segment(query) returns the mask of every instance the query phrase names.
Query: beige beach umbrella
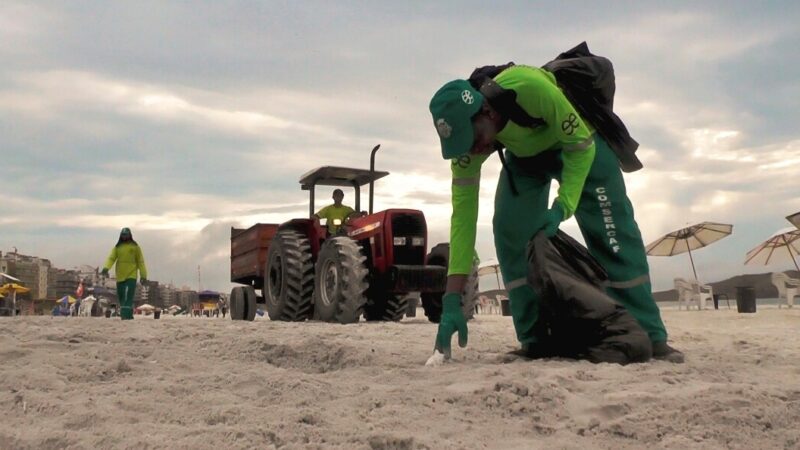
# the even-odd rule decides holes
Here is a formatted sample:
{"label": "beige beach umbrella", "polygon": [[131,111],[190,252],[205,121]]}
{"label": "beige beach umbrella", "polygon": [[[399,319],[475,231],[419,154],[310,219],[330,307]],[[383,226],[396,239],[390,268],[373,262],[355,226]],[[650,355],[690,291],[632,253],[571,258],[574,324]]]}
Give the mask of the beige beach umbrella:
{"label": "beige beach umbrella", "polygon": [[654,256],[671,256],[688,252],[695,280],[698,280],[693,260],[691,251],[704,247],[723,238],[732,234],[733,225],[713,222],[702,222],[666,234],[647,245],[646,250],[647,255]]}
{"label": "beige beach umbrella", "polygon": [[796,228],[800,229],[800,212],[797,212],[786,217],[787,220],[794,225],[795,225]]}
{"label": "beige beach umbrella", "polygon": [[758,265],[767,265],[776,263],[785,262],[786,258],[790,258],[797,270],[800,271],[797,261],[797,256],[800,255],[800,229],[789,227],[778,231],[769,238],[748,252],[745,259],[745,264]]}
{"label": "beige beach umbrella", "polygon": [[502,289],[499,275],[500,273],[500,269],[498,259],[492,258],[485,262],[480,264],[478,270],[478,276],[493,274],[496,276],[497,281],[498,289]]}
{"label": "beige beach umbrella", "polygon": [[8,274],[1,272],[0,273],[0,281],[1,283],[4,279],[6,280],[10,280],[13,282],[21,283],[22,281],[19,279]]}

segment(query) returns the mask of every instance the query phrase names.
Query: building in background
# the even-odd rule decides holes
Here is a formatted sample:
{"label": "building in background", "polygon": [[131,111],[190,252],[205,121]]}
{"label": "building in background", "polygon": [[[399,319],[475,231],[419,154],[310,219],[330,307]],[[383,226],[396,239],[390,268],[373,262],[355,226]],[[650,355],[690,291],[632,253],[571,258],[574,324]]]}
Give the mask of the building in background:
{"label": "building in background", "polygon": [[192,307],[198,300],[198,293],[190,288],[185,286],[176,292],[176,304],[181,307],[184,311],[188,311],[192,309]]}
{"label": "building in background", "polygon": [[52,299],[56,298],[56,282],[53,280],[56,280],[58,273],[58,269],[54,267],[49,267],[48,279],[47,292],[46,297]]}
{"label": "building in background", "polygon": [[80,280],[82,280],[86,286],[93,286],[100,281],[99,268],[94,266],[86,265],[78,265],[74,270],[78,273]]}
{"label": "building in background", "polygon": [[15,251],[0,256],[0,259],[4,261],[3,266],[8,270],[2,271],[19,279],[22,285],[31,289],[30,293],[26,294],[22,294],[24,299],[25,297],[36,300],[48,298],[48,284],[51,264],[49,260],[32,256],[20,254]]}
{"label": "building in background", "polygon": [[159,287],[160,304],[161,303],[160,307],[164,308],[168,308],[171,306],[176,304],[177,300],[177,296],[178,290],[171,284],[161,284]]}
{"label": "building in background", "polygon": [[[8,261],[3,258],[2,257],[2,252],[0,252],[0,273],[3,273],[14,276],[13,275],[9,273]],[[1,283],[4,280],[0,280]]]}
{"label": "building in background", "polygon": [[48,298],[55,299],[61,298],[67,295],[77,296],[77,289],[82,281],[84,284],[84,295],[88,295],[87,289],[98,284],[100,280],[97,268],[89,265],[82,265],[72,269],[62,269],[51,267],[49,271]]}
{"label": "building in background", "polygon": [[138,284],[135,292],[134,305],[136,307],[146,303],[156,307],[162,307],[159,292],[159,283],[156,281],[148,280],[146,284]]}
{"label": "building in background", "polygon": [[[72,269],[61,269],[52,266],[49,260],[33,256],[20,254],[15,251],[4,254],[0,251],[0,271],[20,280],[20,284],[31,289],[31,293],[19,295],[18,300],[23,301],[34,300],[31,305],[46,301],[54,301],[67,295],[75,297],[79,284],[84,282],[84,296],[92,295],[104,297],[116,304],[116,279],[111,277],[100,277],[99,268],[88,265],[81,265]],[[161,284],[157,281],[149,280],[145,286],[137,285],[134,303],[137,306],[147,303],[159,308],[167,308],[175,304],[185,310],[189,310],[196,306],[203,308],[202,301],[208,309],[212,309],[212,304],[216,305],[219,300],[225,300],[225,296],[213,291],[204,291],[204,299],[201,299],[197,292],[186,286],[178,288],[171,284]],[[37,306],[36,313],[50,312]],[[34,310],[32,305],[30,310]]]}
{"label": "building in background", "polygon": [[51,276],[51,282],[48,287],[48,297],[52,299],[57,299],[69,295],[75,297],[81,279],[80,274],[77,270],[69,270],[65,269],[51,268],[50,272]]}

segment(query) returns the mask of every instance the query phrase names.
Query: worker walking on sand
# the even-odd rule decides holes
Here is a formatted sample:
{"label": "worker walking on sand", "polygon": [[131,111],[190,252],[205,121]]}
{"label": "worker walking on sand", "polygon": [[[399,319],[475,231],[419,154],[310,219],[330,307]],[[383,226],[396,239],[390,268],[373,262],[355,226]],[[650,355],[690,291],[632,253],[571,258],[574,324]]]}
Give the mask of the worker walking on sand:
{"label": "worker walking on sand", "polygon": [[[465,79],[448,82],[436,92],[430,103],[433,122],[440,138],[442,157],[450,161],[452,173],[452,205],[449,269],[443,311],[435,347],[449,358],[452,335],[458,331],[460,347],[467,344],[467,325],[460,306],[463,289],[472,267],[472,250],[475,244],[481,166],[497,150],[504,166],[496,190],[493,224],[496,252],[509,294],[514,327],[522,348],[515,353],[532,358],[542,357],[534,327],[538,319],[540,298],[526,281],[527,269],[526,246],[537,231],[544,230],[548,236],[554,236],[563,220],[575,215],[590,252],[608,272],[610,284],[606,292],[631,313],[651,338],[654,358],[682,363],[684,354],[667,345],[667,333],[651,291],[648,266],[641,237],[625,187],[618,159],[603,136],[581,116],[559,87],[552,73],[540,68],[510,64],[502,67],[478,88]],[[559,181],[558,196],[549,208],[547,204],[552,179]],[[522,126],[520,116],[533,119]]]}
{"label": "worker walking on sand", "polygon": [[127,227],[122,229],[117,243],[112,250],[101,272],[102,276],[108,276],[110,268],[116,264],[115,273],[117,284],[117,293],[120,306],[120,315],[122,320],[133,320],[133,304],[138,273],[142,286],[147,282],[147,271],[141,247],[133,240],[131,230]]}

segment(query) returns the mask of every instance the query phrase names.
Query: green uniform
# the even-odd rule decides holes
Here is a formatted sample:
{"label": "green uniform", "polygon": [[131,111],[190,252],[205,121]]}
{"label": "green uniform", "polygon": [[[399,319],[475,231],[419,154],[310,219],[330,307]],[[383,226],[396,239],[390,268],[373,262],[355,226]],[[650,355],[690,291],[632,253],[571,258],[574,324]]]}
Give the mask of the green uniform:
{"label": "green uniform", "polygon": [[315,214],[322,219],[326,219],[326,222],[329,233],[332,235],[336,234],[341,225],[338,225],[334,223],[337,218],[340,222],[340,224],[344,223],[344,220],[354,211],[351,207],[344,205],[337,206],[334,203],[323,208]]}
{"label": "green uniform", "polygon": [[123,319],[133,319],[133,302],[135,293],[137,270],[141,278],[147,279],[147,272],[145,262],[141,249],[138,244],[131,242],[123,242],[113,248],[104,266],[105,269],[110,269],[116,262],[115,271],[115,276],[117,280],[117,289],[118,299],[120,303],[120,314]]}
{"label": "green uniform", "polygon": [[[529,115],[543,119],[547,125],[528,129],[509,121],[495,138],[507,148],[507,164],[519,193],[514,196],[509,186],[508,173],[504,170],[498,182],[493,223],[496,249],[506,287],[509,291],[511,310],[518,339],[523,343],[535,342],[533,329],[538,316],[538,297],[526,282],[527,264],[525,251],[527,242],[544,225],[551,179],[559,181],[557,203],[563,210],[565,219],[575,215],[589,250],[608,272],[611,284],[607,291],[633,314],[655,342],[666,341],[666,331],[650,291],[649,270],[643,245],[616,157],[605,141],[584,121],[558,87],[552,74],[542,69],[524,66],[515,66],[501,72],[494,80],[499,86],[516,91],[517,102]],[[466,155],[451,161],[453,180],[449,274],[468,274],[471,268],[478,212],[478,196],[481,166],[488,156]]]}

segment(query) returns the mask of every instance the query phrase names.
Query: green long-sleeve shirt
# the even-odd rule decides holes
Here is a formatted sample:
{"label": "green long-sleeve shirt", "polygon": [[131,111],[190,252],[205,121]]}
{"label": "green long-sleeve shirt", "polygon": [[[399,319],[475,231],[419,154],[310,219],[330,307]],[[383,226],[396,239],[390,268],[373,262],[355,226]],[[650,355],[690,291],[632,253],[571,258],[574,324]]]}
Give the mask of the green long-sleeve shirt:
{"label": "green long-sleeve shirt", "polygon": [[137,279],[137,270],[141,278],[147,279],[147,271],[142,251],[138,244],[131,242],[125,242],[113,248],[104,266],[105,269],[110,269],[116,261],[115,274],[117,281],[124,281],[128,279]]}
{"label": "green long-sleeve shirt", "polygon": [[[577,208],[584,182],[594,159],[595,149],[592,128],[581,117],[557,85],[554,75],[543,69],[519,65],[508,68],[496,76],[494,81],[501,87],[516,91],[516,102],[531,116],[543,119],[546,124],[535,128],[523,127],[509,121],[495,138],[510,152],[519,157],[530,157],[551,149],[561,149],[563,153],[563,166],[557,201],[564,211],[564,219],[571,217]],[[481,166],[488,156],[468,155],[451,161],[452,175],[452,202],[453,208],[451,220],[449,274],[468,274],[472,267],[473,250],[475,246],[478,211],[478,197]]]}

